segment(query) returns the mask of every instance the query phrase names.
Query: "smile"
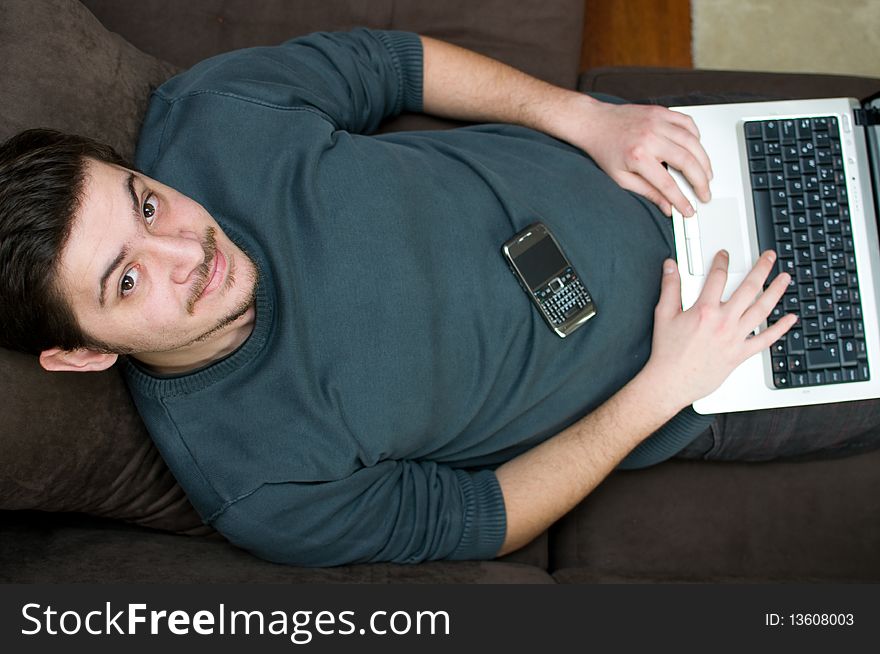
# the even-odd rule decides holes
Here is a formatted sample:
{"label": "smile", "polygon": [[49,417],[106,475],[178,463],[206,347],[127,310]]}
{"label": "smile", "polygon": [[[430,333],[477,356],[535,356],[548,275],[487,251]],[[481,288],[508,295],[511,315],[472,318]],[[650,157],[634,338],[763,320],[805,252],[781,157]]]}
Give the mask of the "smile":
{"label": "smile", "polygon": [[212,269],[207,283],[197,299],[199,300],[210,294],[221,286],[228,267],[228,262],[218,247],[215,252],[215,256],[212,265]]}

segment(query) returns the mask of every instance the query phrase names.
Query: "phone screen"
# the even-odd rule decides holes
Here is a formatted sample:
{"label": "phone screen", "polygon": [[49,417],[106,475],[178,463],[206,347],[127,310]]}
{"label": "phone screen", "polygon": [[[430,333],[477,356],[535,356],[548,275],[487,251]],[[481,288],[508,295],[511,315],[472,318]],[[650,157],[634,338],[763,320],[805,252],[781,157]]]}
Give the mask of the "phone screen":
{"label": "phone screen", "polygon": [[545,237],[518,256],[515,260],[516,265],[531,290],[537,290],[560,271],[567,266],[567,261],[550,237]]}

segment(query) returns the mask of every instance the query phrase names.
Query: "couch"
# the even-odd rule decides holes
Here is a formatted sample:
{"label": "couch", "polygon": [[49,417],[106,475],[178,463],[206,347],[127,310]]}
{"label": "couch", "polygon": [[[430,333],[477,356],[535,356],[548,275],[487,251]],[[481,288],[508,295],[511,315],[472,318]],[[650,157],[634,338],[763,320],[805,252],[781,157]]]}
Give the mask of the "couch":
{"label": "couch", "polygon": [[[150,442],[116,369],[86,375],[42,372],[34,358],[0,350],[0,444],[0,582],[299,582],[534,583],[769,581],[880,582],[880,450],[827,460],[741,463],[672,460],[649,469],[615,472],[573,511],[524,549],[494,561],[356,565],[310,570],[265,562],[229,544],[200,520]],[[864,97],[880,91],[880,80],[854,77],[639,68],[607,68],[578,73],[584,13],[583,0],[453,0],[441,3],[418,0],[263,0],[126,1],[106,0],[5,0],[0,7],[0,59],[3,63],[0,108],[0,140],[28,127],[48,126],[101,138],[130,156],[150,89],[204,57],[236,48],[275,43],[309,31],[347,29],[360,25],[416,31],[478,50],[556,84],[633,99],[691,93],[740,93],[782,97],[841,95]],[[387,130],[451,126],[450,122],[404,115],[382,128]]]}

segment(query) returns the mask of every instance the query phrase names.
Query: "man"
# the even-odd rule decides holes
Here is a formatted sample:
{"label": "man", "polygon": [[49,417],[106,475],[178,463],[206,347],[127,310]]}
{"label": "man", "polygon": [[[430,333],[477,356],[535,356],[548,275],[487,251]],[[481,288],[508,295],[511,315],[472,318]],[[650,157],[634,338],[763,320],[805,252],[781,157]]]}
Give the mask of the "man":
{"label": "man", "polygon": [[[673,455],[706,425],[687,407],[717,387],[738,364],[782,336],[797,320],[791,315],[752,337],[786,288],[785,273],[761,290],[775,257],[767,252],[728,302],[721,303],[727,259],[719,252],[697,305],[682,313],[668,219],[672,206],[693,213],[661,162],[682,170],[701,199],[708,200],[711,168],[690,119],[659,107],[619,106],[559,89],[472,53],[413,34],[360,30],[347,34],[316,34],[278,46],[237,52],[204,61],[155,92],[142,131],[134,170],[93,142],[44,132],[26,133],[4,145],[0,158],[0,261],[4,346],[34,352],[47,370],[102,371],[126,353],[125,372],[136,403],[165,460],[204,519],[233,542],[269,560],[307,565],[490,557],[520,548],[579,502],[640,443],[658,442],[664,456]],[[559,339],[542,323],[499,256],[500,243],[538,218],[551,227],[596,299],[599,315],[567,339]],[[477,122],[501,123],[444,132],[369,136],[383,119],[405,110]]]}

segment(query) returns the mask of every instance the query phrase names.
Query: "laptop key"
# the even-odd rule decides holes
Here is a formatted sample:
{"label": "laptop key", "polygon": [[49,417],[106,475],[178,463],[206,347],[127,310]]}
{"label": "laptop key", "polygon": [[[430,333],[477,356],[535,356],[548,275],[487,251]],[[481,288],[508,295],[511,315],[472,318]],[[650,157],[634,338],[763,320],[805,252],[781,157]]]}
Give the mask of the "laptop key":
{"label": "laptop key", "polygon": [[763,143],[759,140],[753,139],[749,139],[747,147],[750,158],[764,158],[764,152]]}
{"label": "laptop key", "polygon": [[842,365],[845,366],[856,366],[858,363],[858,350],[855,341],[851,340],[846,340],[841,342]]}
{"label": "laptop key", "polygon": [[797,137],[795,122],[794,120],[785,120],[780,122],[780,139],[783,144],[790,144],[795,142]]}
{"label": "laptop key", "polygon": [[830,345],[820,349],[812,350],[806,350],[805,355],[808,370],[820,370],[840,366],[840,358],[839,347],[836,345]]}
{"label": "laptop key", "polygon": [[[762,252],[769,249],[775,252],[777,247],[770,194],[768,190],[754,190],[753,195],[754,207],[759,249]],[[773,278],[767,280],[768,285]]]}
{"label": "laptop key", "polygon": [[766,140],[777,140],[779,137],[779,122],[770,120],[763,122],[763,138]]}
{"label": "laptop key", "polygon": [[799,139],[812,138],[812,124],[809,118],[801,119],[796,121],[796,134]]}

